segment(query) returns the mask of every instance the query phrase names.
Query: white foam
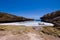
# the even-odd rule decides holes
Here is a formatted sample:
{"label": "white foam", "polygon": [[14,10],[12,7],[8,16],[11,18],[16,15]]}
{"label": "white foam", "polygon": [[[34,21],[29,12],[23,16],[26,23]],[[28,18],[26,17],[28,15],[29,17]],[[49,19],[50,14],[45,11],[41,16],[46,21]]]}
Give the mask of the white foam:
{"label": "white foam", "polygon": [[18,25],[29,26],[53,26],[55,25],[51,23],[41,22],[15,22],[13,23],[1,23],[0,25]]}

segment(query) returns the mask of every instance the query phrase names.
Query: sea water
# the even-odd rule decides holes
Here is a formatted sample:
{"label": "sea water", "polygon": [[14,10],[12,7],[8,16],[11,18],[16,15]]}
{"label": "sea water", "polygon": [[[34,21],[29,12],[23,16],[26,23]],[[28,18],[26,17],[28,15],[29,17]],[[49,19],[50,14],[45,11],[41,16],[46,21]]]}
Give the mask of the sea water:
{"label": "sea water", "polygon": [[0,25],[18,25],[29,26],[53,26],[53,24],[51,23],[42,22],[39,20],[33,20],[35,21],[31,21],[19,22],[7,23],[1,23]]}

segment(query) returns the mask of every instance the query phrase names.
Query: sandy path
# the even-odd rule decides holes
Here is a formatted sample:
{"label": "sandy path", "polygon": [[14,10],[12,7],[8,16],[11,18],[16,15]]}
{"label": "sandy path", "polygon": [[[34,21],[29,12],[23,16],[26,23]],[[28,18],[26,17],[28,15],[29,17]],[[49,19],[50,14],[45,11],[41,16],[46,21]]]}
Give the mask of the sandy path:
{"label": "sandy path", "polygon": [[60,38],[59,38],[49,35],[44,34],[40,35],[36,33],[34,33],[28,32],[30,33],[25,33],[21,35],[15,35],[11,34],[11,33],[1,37],[0,40],[60,40]]}
{"label": "sandy path", "polygon": [[28,34],[18,35],[8,35],[4,36],[1,38],[0,39],[1,40],[43,40],[40,36],[34,33],[26,33]]}

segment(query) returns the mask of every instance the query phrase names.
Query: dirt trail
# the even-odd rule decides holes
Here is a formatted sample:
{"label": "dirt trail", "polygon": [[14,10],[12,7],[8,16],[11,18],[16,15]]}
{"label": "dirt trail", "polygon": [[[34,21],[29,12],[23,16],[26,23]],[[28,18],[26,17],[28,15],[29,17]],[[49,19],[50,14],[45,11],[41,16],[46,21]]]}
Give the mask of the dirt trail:
{"label": "dirt trail", "polygon": [[11,33],[7,35],[1,37],[0,40],[60,40],[60,38],[56,38],[56,37],[44,34],[40,35],[36,33],[34,33],[28,32],[30,33],[19,35],[12,35]]}

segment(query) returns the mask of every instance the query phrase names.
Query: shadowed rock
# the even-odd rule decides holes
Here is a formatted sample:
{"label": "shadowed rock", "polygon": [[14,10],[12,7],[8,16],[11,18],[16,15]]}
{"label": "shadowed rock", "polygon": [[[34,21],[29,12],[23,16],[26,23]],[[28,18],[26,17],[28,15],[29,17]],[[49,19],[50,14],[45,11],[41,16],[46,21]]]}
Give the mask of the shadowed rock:
{"label": "shadowed rock", "polygon": [[49,13],[47,14],[42,17],[41,16],[41,21],[47,22],[55,24],[55,26],[60,26],[60,10],[55,12]]}
{"label": "shadowed rock", "polygon": [[30,21],[35,19],[33,19],[27,18],[19,16],[12,15],[7,13],[1,12],[0,13],[0,23],[4,23],[11,22],[17,22],[26,21]]}

